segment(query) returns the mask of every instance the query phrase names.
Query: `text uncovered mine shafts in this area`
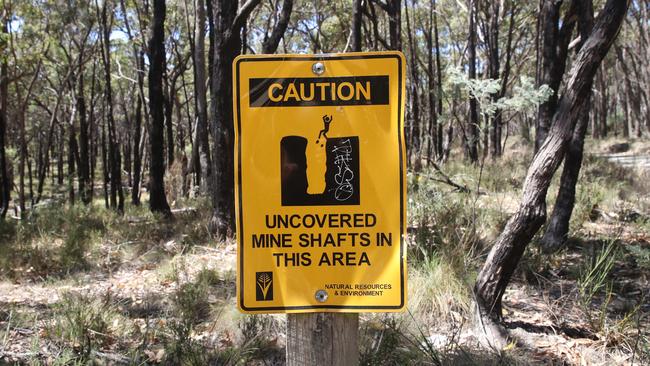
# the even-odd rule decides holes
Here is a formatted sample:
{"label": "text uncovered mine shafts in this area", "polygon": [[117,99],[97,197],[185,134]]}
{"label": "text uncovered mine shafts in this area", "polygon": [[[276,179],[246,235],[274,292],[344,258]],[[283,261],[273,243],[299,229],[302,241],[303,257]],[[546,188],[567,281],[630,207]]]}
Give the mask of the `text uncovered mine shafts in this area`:
{"label": "text uncovered mine shafts in this area", "polygon": [[[357,214],[345,214],[265,215],[265,226],[270,232],[252,233],[250,239],[252,250],[274,250],[275,267],[318,266],[372,266],[372,261],[368,248],[381,247],[391,247],[393,243],[393,233],[371,231],[377,225],[377,216],[371,213],[361,213]],[[314,251],[313,248],[322,248],[322,251]],[[296,232],[296,230],[306,230],[303,232]],[[291,233],[284,232],[291,229]]]}

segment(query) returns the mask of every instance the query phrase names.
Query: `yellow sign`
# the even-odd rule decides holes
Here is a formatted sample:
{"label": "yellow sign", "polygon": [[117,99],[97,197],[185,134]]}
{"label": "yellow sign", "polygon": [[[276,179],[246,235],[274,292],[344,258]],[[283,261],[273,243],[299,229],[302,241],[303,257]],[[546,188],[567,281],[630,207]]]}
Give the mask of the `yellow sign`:
{"label": "yellow sign", "polygon": [[233,64],[235,131],[236,208],[238,251],[237,292],[239,309],[244,312],[358,312],[403,310],[406,301],[405,184],[405,152],[403,130],[405,60],[400,52],[320,55],[239,56]]}

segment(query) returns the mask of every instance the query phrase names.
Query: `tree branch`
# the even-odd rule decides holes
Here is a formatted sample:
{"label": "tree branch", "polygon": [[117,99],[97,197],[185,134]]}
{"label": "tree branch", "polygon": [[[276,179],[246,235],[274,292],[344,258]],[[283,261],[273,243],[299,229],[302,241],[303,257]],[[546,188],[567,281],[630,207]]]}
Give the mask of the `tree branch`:
{"label": "tree branch", "polygon": [[248,0],[240,9],[234,20],[230,30],[230,34],[239,33],[243,27],[248,18],[250,14],[254,9],[262,0]]}

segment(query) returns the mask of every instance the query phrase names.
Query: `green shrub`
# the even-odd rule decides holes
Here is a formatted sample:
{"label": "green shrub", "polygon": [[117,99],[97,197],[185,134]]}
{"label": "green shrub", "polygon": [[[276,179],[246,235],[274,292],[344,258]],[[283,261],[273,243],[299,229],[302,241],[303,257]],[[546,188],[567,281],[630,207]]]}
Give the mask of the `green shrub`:
{"label": "green shrub", "polygon": [[89,235],[87,228],[81,225],[72,224],[68,231],[60,251],[61,262],[63,269],[67,271],[71,271],[88,268],[88,263],[86,257],[85,258],[88,247]]}
{"label": "green shrub", "polygon": [[625,247],[628,251],[633,257],[638,267],[644,270],[650,270],[650,248],[645,248],[638,245],[628,245]]}
{"label": "green shrub", "polygon": [[[210,281],[214,280],[216,274],[209,270],[201,270],[195,282],[180,284],[172,298],[172,314],[173,320],[168,324],[172,336],[165,338],[166,361],[170,364],[186,365],[190,366],[207,364],[209,359],[201,343],[191,338],[195,325],[206,319],[210,313],[210,305],[208,300]],[[174,274],[177,284],[180,279],[178,275],[178,269],[174,267]]]}
{"label": "green shrub", "polygon": [[202,283],[187,283],[182,285],[181,285],[174,295],[173,302],[176,315],[181,318],[184,323],[191,324],[195,324],[200,322],[208,317],[210,309],[208,301],[208,287]]}
{"label": "green shrub", "polygon": [[408,207],[409,217],[409,226],[415,230],[410,233],[413,237],[409,260],[425,261],[436,252],[441,253],[449,260],[460,261],[459,265],[464,265],[465,254],[473,252],[475,248],[480,242],[480,238],[476,230],[476,212],[473,208],[472,196],[462,193],[449,193],[445,195],[436,189],[434,184],[421,184],[418,190],[413,192],[409,197]]}
{"label": "green shrub", "polygon": [[191,335],[193,327],[190,323],[183,319],[179,320],[174,320],[170,322],[171,337],[166,340],[165,349],[165,363],[172,365],[195,366],[199,366],[208,364],[210,352],[206,352],[205,349],[201,343],[192,339]]}

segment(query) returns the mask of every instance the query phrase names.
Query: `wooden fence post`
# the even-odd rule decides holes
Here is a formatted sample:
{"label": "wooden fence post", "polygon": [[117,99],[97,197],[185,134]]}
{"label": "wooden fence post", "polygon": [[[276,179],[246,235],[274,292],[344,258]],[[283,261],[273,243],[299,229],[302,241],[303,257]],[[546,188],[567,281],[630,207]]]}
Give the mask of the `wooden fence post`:
{"label": "wooden fence post", "polygon": [[286,354],[287,366],[355,366],[359,364],[359,352],[358,339],[359,317],[357,313],[306,313],[302,314],[287,314],[287,349]]}

